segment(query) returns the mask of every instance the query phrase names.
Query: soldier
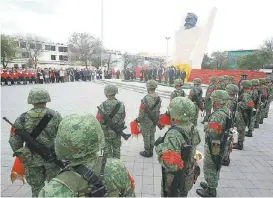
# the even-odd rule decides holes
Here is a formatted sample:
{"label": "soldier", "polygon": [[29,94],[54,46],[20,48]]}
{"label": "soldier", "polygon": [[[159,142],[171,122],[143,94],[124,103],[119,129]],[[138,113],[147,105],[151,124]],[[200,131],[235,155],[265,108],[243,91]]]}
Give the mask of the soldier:
{"label": "soldier", "polygon": [[[235,115],[236,115],[238,99],[237,96],[239,89],[237,85],[233,84],[230,84],[226,86],[226,91],[227,91],[229,96],[231,99],[232,100],[228,100],[226,104],[227,108],[229,109],[231,113],[232,123],[232,129],[234,125]],[[232,142],[233,138],[233,134],[231,133],[230,133],[228,138],[226,148],[227,146],[227,148],[224,153],[222,161],[222,165],[224,166],[228,166],[230,163],[230,154],[232,151],[233,147]]]}
{"label": "soldier", "polygon": [[241,77],[240,81],[238,82],[239,92],[239,98],[240,96],[243,92],[243,90],[241,88],[241,82],[245,80],[247,80],[247,75],[246,74],[242,74]]}
{"label": "soldier", "polygon": [[261,107],[261,111],[260,115],[259,124],[263,124],[263,120],[265,117],[265,107],[267,103],[268,99],[268,95],[269,97],[266,84],[266,80],[267,79],[263,78],[261,80],[260,78],[260,83],[261,87],[260,87],[262,95],[261,98],[261,103],[262,101]]}
{"label": "soldier", "polygon": [[144,150],[139,153],[144,157],[152,157],[153,155],[153,151],[155,139],[156,126],[159,118],[161,105],[161,99],[155,91],[157,87],[157,82],[153,80],[149,80],[146,84],[148,94],[141,100],[141,103],[138,116],[135,121],[139,123],[140,123],[141,128],[141,132],[143,136],[144,144]]}
{"label": "soldier", "polygon": [[[190,121],[195,115],[195,106],[192,101],[186,98],[180,97],[175,97],[171,102],[168,108],[171,118],[175,121],[176,125],[169,128],[169,129],[165,134],[163,138],[159,137],[155,144],[156,146],[155,150],[158,155],[159,162],[162,166],[162,187],[161,191],[162,197],[186,197],[188,193],[191,189],[197,178],[196,171],[200,174],[200,169],[193,157],[196,151],[196,147],[201,141],[198,130]],[[177,159],[174,161],[171,159]]]}
{"label": "soldier", "polygon": [[248,131],[245,132],[245,136],[248,137],[252,137],[252,132],[253,132],[256,119],[257,109],[258,111],[261,101],[261,95],[258,87],[259,83],[259,80],[257,79],[253,79],[251,80],[252,86],[252,99],[255,105],[251,115],[250,122],[248,126]]}
{"label": "soldier", "polygon": [[221,158],[226,148],[226,142],[228,137],[229,131],[229,125],[231,118],[230,112],[226,105],[226,104],[229,99],[228,93],[223,90],[215,90],[211,95],[213,106],[214,111],[209,119],[208,124],[205,124],[204,130],[206,135],[205,137],[204,166],[203,164],[204,176],[206,182],[201,182],[200,185],[203,189],[197,189],[196,192],[199,196],[206,197],[215,197],[217,193],[216,189],[218,185],[219,176],[221,168]]}
{"label": "soldier", "polygon": [[202,96],[202,88],[200,87],[202,83],[201,79],[197,78],[195,78],[194,80],[193,78],[194,87],[191,89],[189,94],[188,97],[191,101],[193,101],[196,107],[196,112],[195,116],[193,120],[193,124],[196,126],[197,126],[197,122],[199,114],[199,108],[202,112],[204,110],[204,106]]}
{"label": "soldier", "polygon": [[229,83],[229,76],[227,75],[225,75],[223,76],[225,80],[224,79],[224,84],[225,84],[224,88],[226,88],[226,87]]}
{"label": "soldier", "polygon": [[216,84],[215,86],[216,80],[216,78],[215,77],[211,77],[210,80],[210,84],[207,89],[205,99],[205,106],[206,116],[205,116],[203,121],[200,123],[204,124],[204,122],[207,122],[210,115],[211,115],[212,103],[210,97],[213,91],[216,90]]}
{"label": "soldier", "polygon": [[182,80],[183,79],[177,79],[174,81],[175,89],[171,94],[170,99],[171,100],[175,98],[176,97],[181,97],[179,96],[184,97],[186,96],[186,95],[183,89],[182,88],[183,84],[184,84]]}
{"label": "soldier", "polygon": [[267,87],[267,91],[268,95],[267,102],[265,106],[264,113],[264,118],[267,118],[268,116],[270,105],[271,101],[272,103],[273,97],[273,90],[272,81],[269,77],[267,78],[266,79]]}
{"label": "soldier", "polygon": [[34,108],[21,115],[16,119],[14,125],[15,127],[15,133],[13,128],[12,128],[9,140],[10,145],[14,153],[20,160],[23,164],[25,168],[25,172],[26,180],[32,189],[32,196],[37,198],[39,191],[44,187],[45,181],[49,181],[56,176],[60,169],[52,162],[47,162],[31,148],[28,146],[28,142],[24,147],[24,143],[20,136],[16,132],[16,131],[23,130],[30,134],[39,143],[42,144],[50,150],[54,150],[54,143],[57,132],[58,127],[61,120],[61,115],[57,112],[53,110],[46,107],[46,103],[50,102],[51,99],[47,90],[40,88],[33,88],[30,92],[28,98],[28,104],[33,104]]}
{"label": "soldier", "polygon": [[97,112],[97,117],[101,124],[101,126],[104,132],[105,140],[104,157],[112,157],[120,159],[121,136],[120,134],[113,130],[112,126],[109,126],[106,119],[105,120],[104,115],[108,115],[111,120],[112,120],[113,124],[118,124],[122,128],[124,127],[125,123],[125,107],[122,101],[117,100],[115,96],[118,92],[118,88],[114,85],[108,84],[110,85],[106,85],[104,89],[104,93],[107,98],[107,100],[102,103],[99,107],[98,114]]}
{"label": "soldier", "polygon": [[229,84],[235,84],[234,79],[234,77],[233,76],[229,76]]}
{"label": "soldier", "polygon": [[225,90],[225,78],[223,76],[219,76],[221,77],[218,77],[218,81],[217,90]]}
{"label": "soldier", "polygon": [[258,103],[258,107],[256,109],[256,117],[254,125],[254,128],[259,128],[260,121],[262,116],[262,109],[265,102],[265,99],[263,85],[263,79],[259,78],[261,79],[256,79],[259,81],[259,85],[257,87],[260,97],[259,95],[260,98],[261,96],[260,103]]}
{"label": "soldier", "polygon": [[236,115],[236,125],[238,132],[238,142],[234,144],[233,149],[237,149],[242,150],[243,148],[243,144],[245,136],[245,130],[248,125],[249,127],[251,115],[254,107],[254,103],[251,94],[251,89],[252,85],[251,81],[247,80],[243,80],[241,84],[243,92],[239,97],[238,102],[238,109]]}
{"label": "soldier", "polygon": [[133,177],[132,178],[124,165],[119,159],[109,158],[107,159],[97,155],[97,152],[104,148],[105,143],[104,138],[104,134],[99,123],[93,115],[89,114],[83,115],[73,114],[64,118],[60,124],[57,135],[55,145],[57,157],[69,161],[68,165],[39,192],[39,197],[135,197]]}
{"label": "soldier", "polygon": [[2,86],[5,85],[6,81],[7,73],[6,69],[3,69],[3,70],[1,74],[1,84]]}

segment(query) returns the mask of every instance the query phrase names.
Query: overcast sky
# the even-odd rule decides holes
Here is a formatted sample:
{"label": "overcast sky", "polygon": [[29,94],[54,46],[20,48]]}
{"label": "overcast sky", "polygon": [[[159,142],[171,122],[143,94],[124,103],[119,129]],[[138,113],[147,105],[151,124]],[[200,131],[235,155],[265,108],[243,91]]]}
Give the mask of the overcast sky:
{"label": "overcast sky", "polygon": [[[166,43],[165,36],[171,36],[169,50],[172,52],[174,32],[178,30],[185,17],[188,12],[194,12],[198,17],[197,27],[203,25],[207,19],[211,10],[214,6],[218,9],[216,17],[207,50],[208,53],[218,50],[252,49],[257,48],[262,44],[263,40],[273,36],[273,27],[272,23],[273,17],[273,0],[182,0],[104,0],[104,44],[107,48],[124,51],[135,52],[166,52]],[[66,43],[70,34],[74,32],[87,32],[95,36],[100,37],[101,33],[101,0],[0,0],[0,13],[1,32],[10,34],[27,33],[36,34],[46,38],[54,42]]]}

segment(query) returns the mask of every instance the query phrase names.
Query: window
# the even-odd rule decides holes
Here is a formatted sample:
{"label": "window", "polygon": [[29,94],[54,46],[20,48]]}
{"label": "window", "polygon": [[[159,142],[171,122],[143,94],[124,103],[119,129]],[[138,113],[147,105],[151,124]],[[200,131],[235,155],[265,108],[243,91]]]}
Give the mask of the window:
{"label": "window", "polygon": [[63,52],[64,51],[63,47],[58,47],[59,52]]}
{"label": "window", "polygon": [[66,47],[64,47],[64,52],[68,52],[68,48]]}
{"label": "window", "polygon": [[51,51],[49,50],[51,50],[51,46],[49,45],[45,45],[45,50]]}
{"label": "window", "polygon": [[51,55],[51,60],[56,60],[56,55]]}
{"label": "window", "polygon": [[26,68],[26,64],[22,64],[22,67],[23,69]]}
{"label": "window", "polygon": [[26,42],[20,42],[20,48],[26,48]]}
{"label": "window", "polygon": [[36,45],[36,49],[42,49],[42,44],[38,43]]}
{"label": "window", "polygon": [[22,52],[22,58],[29,58],[29,53],[27,52]]}
{"label": "window", "polygon": [[51,51],[56,51],[56,47],[55,46],[51,46]]}
{"label": "window", "polygon": [[35,44],[33,43],[29,43],[30,50],[31,49],[35,49]]}
{"label": "window", "polygon": [[59,60],[62,61],[68,61],[68,56],[59,55]]}
{"label": "window", "polygon": [[59,59],[60,61],[63,60],[63,55],[59,55]]}

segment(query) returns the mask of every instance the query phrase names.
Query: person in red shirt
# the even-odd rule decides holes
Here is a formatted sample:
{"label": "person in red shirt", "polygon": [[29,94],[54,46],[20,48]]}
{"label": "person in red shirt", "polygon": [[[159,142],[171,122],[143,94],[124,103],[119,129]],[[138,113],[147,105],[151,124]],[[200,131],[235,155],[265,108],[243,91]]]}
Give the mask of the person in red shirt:
{"label": "person in red shirt", "polygon": [[31,73],[31,83],[34,84],[36,83],[36,74],[35,70],[32,70]]}
{"label": "person in red shirt", "polygon": [[18,79],[19,76],[17,71],[15,70],[13,70],[13,84],[16,85],[17,85]]}
{"label": "person in red shirt", "polygon": [[7,71],[6,72],[5,68],[1,74],[1,85],[5,85],[6,81]]}
{"label": "person in red shirt", "polygon": [[24,77],[23,72],[21,69],[18,73],[20,84],[24,84]]}
{"label": "person in red shirt", "polygon": [[11,82],[13,79],[13,74],[11,70],[8,70],[7,73],[6,77],[6,81],[9,87],[10,85],[11,87]]}

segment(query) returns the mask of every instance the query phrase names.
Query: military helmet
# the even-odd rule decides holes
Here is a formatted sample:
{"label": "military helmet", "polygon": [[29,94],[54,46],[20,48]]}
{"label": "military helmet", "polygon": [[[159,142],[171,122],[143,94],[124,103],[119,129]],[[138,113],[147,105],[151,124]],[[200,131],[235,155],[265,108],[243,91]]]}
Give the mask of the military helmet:
{"label": "military helmet", "polygon": [[195,85],[201,85],[202,84],[202,80],[200,78],[197,78],[193,79],[194,86]]}
{"label": "military helmet", "polygon": [[219,76],[218,79],[219,82],[222,82],[226,79],[222,76]]}
{"label": "military helmet", "polygon": [[229,76],[229,80],[234,81],[234,76]]}
{"label": "military helmet", "polygon": [[259,84],[259,80],[257,79],[253,79],[251,80],[252,86],[258,86]]}
{"label": "military helmet", "polygon": [[114,95],[118,93],[118,87],[114,86],[116,85],[109,84],[107,85],[106,85],[104,89],[104,93],[106,96],[110,96]]}
{"label": "military helmet", "polygon": [[178,85],[183,86],[183,80],[181,79],[176,79],[174,82],[175,85]]}
{"label": "military helmet", "polygon": [[252,87],[252,82],[249,80],[243,80],[241,83],[241,86],[242,84],[243,88],[247,88],[248,89]]}
{"label": "military helmet", "polygon": [[49,94],[48,91],[42,88],[34,88],[30,90],[27,101],[29,105],[30,104],[35,104],[51,102],[51,99]]}
{"label": "military helmet", "polygon": [[146,86],[149,90],[151,88],[152,89],[156,89],[157,87],[157,82],[154,80],[148,80],[146,84]]}
{"label": "military helmet", "polygon": [[170,110],[170,115],[172,119],[180,120],[181,121],[187,121],[191,120],[195,116],[196,110],[194,103],[189,99],[184,97],[175,97],[171,102],[168,107],[169,112]]}
{"label": "military helmet", "polygon": [[223,77],[225,80],[229,80],[229,76],[228,75],[224,75]]}
{"label": "military helmet", "polygon": [[70,161],[78,159],[81,159],[90,154],[94,154],[104,148],[105,144],[105,139],[103,131],[99,122],[93,115],[89,114],[82,114],[84,115],[77,114],[73,114],[63,118],[59,126],[55,141],[55,151],[58,158]]}
{"label": "military helmet", "polygon": [[215,77],[211,77],[210,80],[211,83],[215,83],[216,82],[216,78]]}
{"label": "military helmet", "polygon": [[266,83],[270,83],[271,82],[271,78],[269,77],[266,78]]}
{"label": "military helmet", "polygon": [[226,104],[227,102],[230,98],[227,92],[228,91],[222,90],[216,90],[212,92],[211,97],[213,103],[220,104]]}
{"label": "military helmet", "polygon": [[234,95],[238,93],[239,91],[239,87],[237,85],[233,84],[228,84],[230,85],[227,85],[225,89],[228,93],[229,94]]}

